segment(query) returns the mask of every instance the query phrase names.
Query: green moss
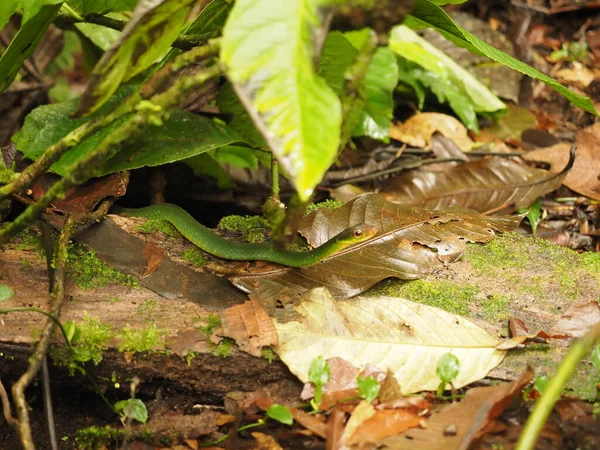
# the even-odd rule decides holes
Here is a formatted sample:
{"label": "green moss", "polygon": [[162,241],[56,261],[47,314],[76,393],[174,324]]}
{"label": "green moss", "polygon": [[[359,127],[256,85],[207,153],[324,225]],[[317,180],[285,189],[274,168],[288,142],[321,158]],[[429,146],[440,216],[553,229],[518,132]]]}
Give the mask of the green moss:
{"label": "green moss", "polygon": [[111,303],[116,303],[120,301],[120,299],[116,296],[113,295],[108,298],[108,301]]}
{"label": "green moss", "polygon": [[165,343],[165,332],[157,328],[155,324],[154,324],[142,329],[133,329],[129,327],[125,327],[119,334],[121,342],[118,348],[120,352],[127,352],[138,353],[164,351],[166,346]]}
{"label": "green moss", "polygon": [[186,261],[195,267],[200,267],[206,264],[207,260],[204,254],[200,249],[191,247],[192,248],[188,248],[182,252],[181,257],[184,261]]}
{"label": "green moss", "polygon": [[206,320],[206,325],[199,327],[199,331],[208,337],[212,336],[212,335],[214,331],[220,324],[220,319],[218,315],[214,314],[210,314]]}
{"label": "green moss", "polygon": [[405,298],[413,301],[443,309],[449,312],[464,315],[469,315],[469,305],[475,298],[479,291],[476,287],[468,285],[457,285],[450,282],[442,281],[427,281],[421,280],[409,281],[387,280],[369,291],[369,295],[374,296],[384,295]]}
{"label": "green moss", "polygon": [[18,251],[32,251],[40,255],[41,259],[45,259],[45,253],[42,239],[40,231],[35,227],[29,227],[10,240],[11,244],[15,244],[14,248]]}
{"label": "green moss", "polygon": [[103,427],[94,426],[87,428],[78,430],[75,434],[75,441],[79,450],[96,450],[104,448],[108,448],[114,445],[119,445],[127,435],[125,429],[116,429],[107,425]]}
{"label": "green moss", "polygon": [[0,186],[5,185],[10,183],[15,179],[17,175],[14,171],[10,169],[5,167],[0,160]]}
{"label": "green moss", "polygon": [[190,366],[193,359],[197,356],[197,352],[190,350],[188,350],[184,358],[186,362],[187,365]]}
{"label": "green moss", "polygon": [[481,303],[481,313],[484,319],[490,321],[495,321],[506,320],[510,314],[509,311],[510,299],[508,295],[502,294],[494,294],[486,297]]}
{"label": "green moss", "polygon": [[279,359],[278,355],[275,352],[271,347],[265,347],[261,349],[261,357],[265,358],[270,363]]}
{"label": "green moss", "polygon": [[508,268],[519,267],[526,267],[531,261],[531,257],[525,245],[525,239],[516,233],[507,233],[501,237],[499,237],[486,244],[468,244],[468,250],[465,254],[465,258],[469,261],[472,267],[480,274],[484,274]]}
{"label": "green moss", "polygon": [[[578,294],[578,281],[581,271],[586,269],[586,265],[593,267],[593,263],[588,263],[590,257],[582,257],[574,251],[554,244],[545,240],[524,237],[516,233],[507,233],[486,244],[469,244],[465,256],[478,275],[499,275],[516,284],[517,289],[539,295],[539,290],[546,291],[552,289],[547,283],[553,283],[553,289],[560,288],[561,292],[570,298],[576,298]],[[544,277],[534,276],[535,272],[550,274]],[[536,285],[540,288],[533,292],[531,287]],[[529,269],[526,271],[516,269]]]}
{"label": "green moss", "polygon": [[581,255],[581,263],[584,269],[595,276],[600,283],[600,252],[587,252]]}
{"label": "green moss", "polygon": [[104,287],[110,284],[118,284],[130,287],[137,287],[138,283],[133,277],[122,273],[116,270],[97,258],[95,252],[88,250],[82,245],[75,243],[71,243],[68,250],[67,267],[67,275],[82,289]]}
{"label": "green moss", "polygon": [[24,267],[28,267],[30,264],[28,260],[24,258],[22,258],[21,261],[21,266]]}
{"label": "green moss", "polygon": [[136,230],[142,233],[150,234],[156,231],[160,232],[168,237],[177,238],[181,237],[180,233],[176,229],[171,223],[165,220],[157,219],[148,219],[137,227]]}
{"label": "green moss", "polygon": [[79,450],[98,450],[108,448],[119,448],[123,443],[126,438],[131,441],[136,440],[151,444],[154,442],[156,434],[153,430],[144,427],[131,430],[127,430],[122,428],[113,428],[109,425],[102,427],[94,426],[79,430],[75,434],[75,441]]}
{"label": "green moss", "polygon": [[251,243],[261,243],[266,241],[266,236],[268,236],[270,229],[266,220],[259,216],[246,216],[232,215],[222,218],[219,223],[218,228],[223,231],[239,233],[244,241]]}
{"label": "green moss", "polygon": [[312,212],[317,209],[323,208],[330,209],[336,209],[344,205],[344,203],[336,200],[331,199],[327,199],[327,200],[317,203],[313,203],[309,204],[306,210],[306,214],[310,214]]}
{"label": "green moss", "polygon": [[235,341],[233,339],[225,338],[220,341],[218,345],[216,345],[212,352],[214,356],[220,357],[224,358],[229,356],[231,352],[232,347],[235,345]]}
{"label": "green moss", "polygon": [[146,299],[137,308],[136,311],[137,314],[148,317],[148,318],[152,316],[156,309],[158,305],[158,301],[155,299]]}
{"label": "green moss", "polygon": [[54,347],[50,350],[50,354],[55,364],[64,366],[68,368],[71,375],[77,370],[83,372],[82,364],[92,361],[96,366],[102,361],[103,351],[108,348],[106,344],[112,335],[111,327],[98,321],[98,320],[86,314],[83,321],[76,323],[76,331],[71,344],[73,349],[69,350],[67,347]]}

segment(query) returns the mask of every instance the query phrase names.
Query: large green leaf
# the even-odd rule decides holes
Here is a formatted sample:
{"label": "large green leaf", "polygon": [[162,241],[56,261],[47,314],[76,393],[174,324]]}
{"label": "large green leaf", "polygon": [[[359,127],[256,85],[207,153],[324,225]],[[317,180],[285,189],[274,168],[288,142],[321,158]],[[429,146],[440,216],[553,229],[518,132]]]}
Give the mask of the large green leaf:
{"label": "large green leaf", "polygon": [[[104,166],[103,174],[146,166],[154,166],[181,160],[233,143],[243,141],[239,134],[207,118],[182,111],[175,111],[163,126],[149,128],[137,141],[126,144],[121,151]],[[37,160],[46,148],[57,142],[72,130],[86,122],[90,118],[71,119],[70,115],[76,110],[76,101],[62,103],[38,107],[27,116],[23,128],[12,138],[17,147],[28,159]],[[64,155],[52,168],[58,174],[64,175],[69,166],[83,155],[92,150],[117,126],[129,119],[127,117],[87,138]],[[122,88],[92,117],[101,113],[122,101],[133,87]]]}
{"label": "large green leaf", "polygon": [[289,174],[301,199],[307,200],[336,156],[340,142],[341,120],[341,104],[339,99],[323,79],[315,75],[313,66],[314,48],[322,22],[322,15],[331,0],[237,0],[232,10],[223,31],[221,57],[227,68],[227,73],[243,103],[282,165]]}
{"label": "large green leaf", "polygon": [[389,46],[397,54],[423,68],[418,71],[421,83],[428,86],[436,95],[440,102],[448,101],[451,106],[465,124],[471,129],[477,130],[478,126],[475,113],[492,113],[506,109],[506,105],[473,76],[442,52],[407,27],[402,25],[392,28]]}
{"label": "large green leaf", "polygon": [[358,125],[353,131],[353,136],[368,136],[374,139],[387,140],[393,112],[393,93],[398,83],[399,72],[394,53],[388,48],[382,47],[377,49],[369,65],[365,78],[365,103]]}
{"label": "large green leaf", "polygon": [[48,27],[60,9],[61,4],[43,5],[35,15],[22,26],[13,39],[9,46],[0,58],[0,93],[6,89],[14,80],[17,75],[22,64],[33,52]]}
{"label": "large green leaf", "polygon": [[218,28],[223,27],[225,23],[231,8],[231,0],[214,0],[208,4],[194,20],[188,25],[183,34],[185,35],[200,34],[206,33],[217,30]]}
{"label": "large green leaf", "polygon": [[3,0],[0,4],[0,30],[7,24],[9,19],[15,12],[20,5],[20,0]]}
{"label": "large green leaf", "polygon": [[217,96],[216,101],[220,111],[231,116],[228,125],[233,129],[243,135],[248,143],[257,148],[269,149],[259,131],[257,129],[244,107],[240,102],[232,87],[231,83],[228,82],[222,86]]}
{"label": "large green leaf", "polygon": [[104,54],[94,69],[75,115],[81,116],[96,110],[114,93],[121,83],[130,79],[146,69],[165,53],[178,35],[194,0],[142,0],[134,12],[132,18],[125,27],[119,37]]}
{"label": "large green leaf", "polygon": [[599,115],[589,98],[575,94],[552,78],[540,72],[526,64],[514,58],[486,43],[467,31],[458,26],[440,7],[427,0],[416,0],[412,13],[404,22],[405,26],[415,29],[419,29],[427,27],[432,27],[458,46],[469,49],[475,53],[487,56],[491,59],[531,77],[540,80],[564,96],[575,105],[595,115]]}
{"label": "large green leaf", "polygon": [[358,51],[344,35],[338,31],[331,31],[328,35],[325,41],[319,60],[319,75],[323,77],[331,88],[340,96],[344,93],[344,89],[346,69],[353,63]]}
{"label": "large green leaf", "polygon": [[102,13],[112,11],[123,11],[132,10],[138,2],[138,0],[70,0],[66,2],[81,14]]}

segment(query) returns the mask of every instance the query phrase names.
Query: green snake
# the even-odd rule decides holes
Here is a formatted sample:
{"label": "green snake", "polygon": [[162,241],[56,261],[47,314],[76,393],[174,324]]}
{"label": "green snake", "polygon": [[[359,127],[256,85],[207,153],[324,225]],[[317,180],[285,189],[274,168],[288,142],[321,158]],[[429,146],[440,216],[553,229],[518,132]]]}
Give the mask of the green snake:
{"label": "green snake", "polygon": [[168,221],[188,240],[194,245],[215,256],[226,259],[235,260],[263,260],[294,267],[304,267],[312,265],[343,249],[371,238],[377,234],[378,228],[365,224],[361,224],[349,227],[320,246],[310,251],[290,251],[277,248],[271,245],[265,244],[236,243],[223,238],[208,228],[202,225],[183,209],[173,204],[164,203],[137,209],[123,208],[119,207],[115,209],[117,213],[128,216]]}

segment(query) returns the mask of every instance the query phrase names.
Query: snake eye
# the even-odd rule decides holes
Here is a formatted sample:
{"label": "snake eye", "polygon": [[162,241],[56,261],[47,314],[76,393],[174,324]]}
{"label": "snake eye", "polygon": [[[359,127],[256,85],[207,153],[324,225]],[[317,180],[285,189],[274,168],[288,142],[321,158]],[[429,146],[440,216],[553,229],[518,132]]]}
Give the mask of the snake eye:
{"label": "snake eye", "polygon": [[359,229],[360,230],[355,230],[353,234],[355,238],[359,238],[363,235],[363,231]]}

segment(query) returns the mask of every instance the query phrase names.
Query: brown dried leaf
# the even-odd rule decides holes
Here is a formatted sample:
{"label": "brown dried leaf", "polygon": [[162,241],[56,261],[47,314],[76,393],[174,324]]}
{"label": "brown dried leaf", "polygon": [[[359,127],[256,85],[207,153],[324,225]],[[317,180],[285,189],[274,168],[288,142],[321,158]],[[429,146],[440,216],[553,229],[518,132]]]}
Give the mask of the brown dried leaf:
{"label": "brown dried leaf", "polygon": [[565,313],[556,323],[552,328],[550,332],[551,335],[566,335],[572,337],[581,337],[593,326],[600,323],[600,304],[596,301],[591,301],[581,305],[576,305],[569,307]]}
{"label": "brown dried leaf", "polygon": [[[116,197],[124,195],[128,184],[129,176],[124,172],[119,172],[108,176],[91,180],[83,185],[75,187],[67,191],[64,199],[54,201],[52,204],[55,210],[65,213],[69,213],[84,214],[94,210],[97,205],[103,200],[108,197]],[[34,200],[38,200],[56,182],[56,178],[52,175],[46,175],[32,188]]]}
{"label": "brown dried leaf", "polygon": [[405,205],[418,205],[435,209],[442,209],[453,207],[467,208],[482,212],[502,210],[505,214],[529,206],[539,197],[558,188],[562,183],[570,166],[563,166],[561,173],[554,173],[525,166],[503,158],[485,158],[448,167],[444,170],[434,171],[426,167],[407,172],[390,180],[381,191],[381,195],[388,200]]}
{"label": "brown dried leaf", "polygon": [[389,409],[387,410],[375,410],[375,413],[361,424],[361,425],[346,441],[348,445],[353,445],[376,442],[386,437],[399,435],[409,429],[418,427],[424,419],[416,414],[416,412],[399,409]]}
{"label": "brown dried leaf", "polygon": [[[426,429],[411,429],[402,436],[384,439],[379,443],[392,448],[401,448],[405,450],[428,450],[467,449],[481,434],[487,425],[500,415],[522,389],[534,377],[534,371],[529,367],[516,381],[499,385],[487,387],[478,387],[470,389],[460,403],[456,403],[446,406],[439,412],[433,414],[426,424]],[[444,432],[451,426],[456,429],[456,434],[450,435]]]}
{"label": "brown dried leaf", "polygon": [[142,279],[150,275],[156,271],[160,266],[164,258],[165,254],[164,249],[146,241],[143,248],[143,257],[145,262],[145,266],[144,270],[140,276]]}
{"label": "brown dried leaf", "polygon": [[[600,123],[597,123],[578,132],[576,138],[576,157],[572,168],[567,175],[563,182],[569,188],[583,195],[587,196],[596,200],[600,200]],[[529,160],[546,162],[551,165],[550,172],[559,172],[569,158],[569,144],[561,143],[553,146],[532,151],[527,153],[524,158]]]}
{"label": "brown dried leaf", "polygon": [[359,294],[385,278],[416,279],[442,268],[462,255],[466,241],[475,242],[487,242],[494,238],[494,231],[509,231],[515,229],[521,221],[522,216],[506,216],[488,217],[473,211],[451,211],[443,212],[395,204],[386,200],[379,195],[370,193],[357,197],[338,209],[320,209],[306,216],[300,223],[300,231],[314,248],[320,245],[350,226],[365,223],[379,227],[379,233],[372,239],[339,252],[319,263],[305,268],[279,268],[258,274],[237,276],[231,279],[240,288],[247,291],[264,290],[261,300],[267,302],[283,290],[288,294],[298,294],[317,286],[327,287],[336,298],[348,298]]}
{"label": "brown dried leaf", "polygon": [[256,445],[252,448],[255,450],[283,450],[282,448],[273,437],[264,433],[254,432],[250,434],[256,441]]}
{"label": "brown dried leaf", "polygon": [[251,299],[241,305],[233,306],[224,310],[219,313],[220,321],[220,326],[215,330],[215,334],[222,337],[229,337],[235,340],[240,349],[254,356],[260,357],[262,347],[268,346],[277,345],[277,333],[272,320],[257,300]]}
{"label": "brown dried leaf", "polygon": [[439,113],[417,113],[402,124],[392,126],[389,133],[390,137],[409,145],[421,148],[429,148],[431,145],[432,136],[437,132],[450,139],[463,151],[467,151],[471,150],[473,143],[467,134],[467,130],[463,124],[458,120],[451,116]]}

